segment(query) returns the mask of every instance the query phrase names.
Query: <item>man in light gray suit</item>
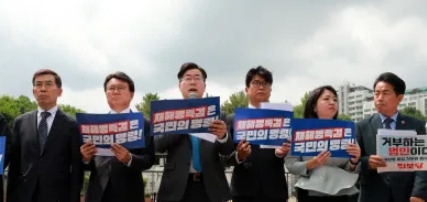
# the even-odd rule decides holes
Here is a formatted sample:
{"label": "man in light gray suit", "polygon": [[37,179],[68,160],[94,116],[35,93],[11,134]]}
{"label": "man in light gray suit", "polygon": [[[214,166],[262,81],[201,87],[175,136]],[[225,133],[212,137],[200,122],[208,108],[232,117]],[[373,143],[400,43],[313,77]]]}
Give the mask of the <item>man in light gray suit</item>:
{"label": "man in light gray suit", "polygon": [[361,172],[361,189],[359,201],[364,202],[376,201],[389,202],[424,202],[427,198],[427,175],[425,171],[409,172],[399,172],[377,173],[377,168],[386,166],[384,158],[376,154],[376,135],[379,128],[384,128],[400,130],[414,130],[419,134],[426,134],[425,122],[411,117],[406,116],[397,111],[400,101],[403,99],[406,86],[404,81],[393,73],[387,72],[380,75],[376,80],[374,84],[374,101],[378,114],[375,114],[363,120],[356,124],[356,136],[361,149],[361,158],[360,162]]}
{"label": "man in light gray suit", "polygon": [[[216,120],[208,127],[211,133],[217,135],[217,140],[213,143],[193,137],[187,134],[177,135],[157,135],[154,137],[155,147],[158,152],[167,152],[166,162],[158,195],[158,200],[161,201],[210,202],[228,201],[231,197],[229,187],[225,176],[224,169],[220,161],[219,155],[229,155],[233,150],[233,144],[231,140],[231,135],[227,134],[226,125],[222,120]],[[194,63],[184,63],[178,73],[179,87],[183,98],[186,99],[193,97],[201,98],[205,90],[206,86],[205,82],[207,77],[205,70]]]}

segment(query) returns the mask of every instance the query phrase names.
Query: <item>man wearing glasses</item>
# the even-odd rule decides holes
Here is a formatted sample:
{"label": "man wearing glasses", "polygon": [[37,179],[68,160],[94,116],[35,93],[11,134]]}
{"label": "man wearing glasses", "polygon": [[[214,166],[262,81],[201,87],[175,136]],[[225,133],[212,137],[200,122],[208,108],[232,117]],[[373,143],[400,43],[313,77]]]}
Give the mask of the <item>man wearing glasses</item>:
{"label": "man wearing glasses", "polygon": [[[231,198],[227,181],[225,176],[224,169],[220,161],[219,155],[229,155],[233,149],[233,143],[228,133],[226,124],[220,120],[214,120],[209,127],[209,131],[217,137],[214,144],[187,134],[177,135],[156,135],[154,139],[156,151],[161,152],[167,152],[166,162],[163,173],[161,184],[159,189],[158,200],[162,202],[176,202],[180,201],[185,202],[215,202],[226,201]],[[179,88],[184,99],[198,98],[202,98],[206,87],[206,82],[207,75],[204,69],[193,63],[184,63],[178,73]]]}
{"label": "man wearing glasses", "polygon": [[[135,202],[140,202],[144,201],[144,185],[142,175],[142,171],[151,168],[154,163],[154,148],[152,139],[149,135],[149,122],[145,120],[144,127],[145,142],[146,146],[144,148],[128,149],[116,143],[112,144],[111,149],[114,155],[113,157],[105,156],[93,156],[97,151],[95,145],[90,142],[85,143],[80,149],[83,157],[83,162],[87,165],[87,169],[91,171],[86,198],[86,202],[114,202],[118,201]],[[133,98],[135,89],[133,80],[126,74],[122,72],[116,72],[107,76],[104,83],[104,90],[106,94],[108,104],[110,107],[110,113],[131,113],[130,104]]]}
{"label": "man wearing glasses", "polygon": [[361,174],[361,189],[359,201],[364,202],[373,201],[396,202],[424,202],[427,198],[427,178],[426,171],[406,172],[401,172],[377,173],[377,168],[387,166],[384,158],[376,154],[376,136],[378,129],[382,128],[396,130],[414,130],[419,134],[426,134],[425,122],[411,117],[406,116],[398,112],[398,106],[404,96],[406,86],[404,81],[396,75],[389,72],[387,72],[380,75],[376,80],[374,84],[374,103],[378,113],[361,121],[356,124],[356,137],[361,149],[361,156],[359,166],[361,169],[360,176]]}
{"label": "man wearing glasses", "polygon": [[[249,143],[242,140],[236,147],[235,151],[225,159],[226,166],[235,166],[233,172],[231,183],[231,189],[233,202],[256,202],[260,201],[279,202],[287,201],[288,197],[287,186],[284,168],[284,158],[290,147],[289,143],[284,143],[282,147],[277,149],[263,149],[256,145],[251,146]],[[246,76],[246,86],[245,90],[249,101],[249,108],[259,108],[262,102],[268,102],[272,88],[273,78],[270,71],[261,66],[249,70]],[[234,116],[228,118],[227,124],[231,129],[231,134],[233,134],[233,124]]]}

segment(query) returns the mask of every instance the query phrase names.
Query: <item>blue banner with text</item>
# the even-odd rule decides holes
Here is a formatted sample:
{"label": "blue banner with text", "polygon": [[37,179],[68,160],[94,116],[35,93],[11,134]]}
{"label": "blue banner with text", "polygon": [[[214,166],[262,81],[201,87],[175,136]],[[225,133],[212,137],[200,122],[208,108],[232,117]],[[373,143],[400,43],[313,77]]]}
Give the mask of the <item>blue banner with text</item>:
{"label": "blue banner with text", "polygon": [[169,134],[177,134],[200,133],[209,133],[208,127],[214,120],[219,119],[220,113],[220,102],[219,97],[209,97],[211,98],[191,99],[168,100],[154,101],[151,102],[151,122],[150,135]]}

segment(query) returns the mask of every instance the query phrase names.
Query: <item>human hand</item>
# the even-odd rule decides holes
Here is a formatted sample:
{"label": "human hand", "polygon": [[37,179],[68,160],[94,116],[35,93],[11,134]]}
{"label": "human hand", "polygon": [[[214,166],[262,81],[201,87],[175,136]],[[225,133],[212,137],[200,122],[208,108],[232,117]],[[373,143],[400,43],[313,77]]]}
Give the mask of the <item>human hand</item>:
{"label": "human hand", "polygon": [[410,202],[424,202],[426,201],[422,199],[417,197],[410,197]]}
{"label": "human hand", "polygon": [[227,130],[227,127],[223,120],[215,120],[209,125],[209,129],[210,133],[214,134],[216,135],[218,139],[223,139],[226,134]]}
{"label": "human hand", "polygon": [[90,141],[88,141],[80,147],[80,152],[82,155],[82,160],[85,162],[90,162],[91,158],[96,154],[97,150],[96,146]]}
{"label": "human hand", "polygon": [[375,155],[371,155],[368,160],[368,164],[371,169],[377,169],[379,167],[384,167],[386,166],[386,162],[385,162],[384,158],[380,157],[382,156]]}
{"label": "human hand", "polygon": [[243,139],[238,143],[237,148],[238,159],[241,161],[242,161],[246,158],[251,154],[251,145],[244,139]]}
{"label": "human hand", "polygon": [[323,165],[328,160],[331,155],[330,151],[324,150],[316,156],[312,158],[312,159],[308,161],[306,165],[308,171],[309,170],[310,170]]}
{"label": "human hand", "polygon": [[114,142],[111,146],[111,150],[114,154],[117,159],[124,164],[130,163],[129,162],[131,158],[131,155],[129,151],[124,147],[119,144],[115,143]]}
{"label": "human hand", "polygon": [[290,143],[283,143],[282,146],[283,147],[277,148],[275,150],[276,157],[277,156],[283,157],[284,156],[289,152],[290,148]]}
{"label": "human hand", "polygon": [[346,150],[349,155],[354,156],[354,157],[350,159],[353,163],[355,163],[359,161],[361,155],[361,151],[359,146],[357,144],[349,143],[346,149]]}

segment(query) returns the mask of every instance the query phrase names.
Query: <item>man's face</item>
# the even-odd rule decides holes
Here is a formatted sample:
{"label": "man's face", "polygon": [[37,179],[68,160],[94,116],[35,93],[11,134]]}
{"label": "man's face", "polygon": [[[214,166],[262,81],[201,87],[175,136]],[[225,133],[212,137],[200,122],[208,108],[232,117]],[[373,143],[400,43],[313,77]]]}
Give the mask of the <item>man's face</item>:
{"label": "man's face", "polygon": [[134,93],[130,91],[128,82],[123,81],[115,78],[111,78],[108,82],[106,86],[106,94],[108,103],[111,109],[115,110],[120,109],[118,110],[123,110],[129,107],[130,103],[133,98]]}
{"label": "man's face", "polygon": [[47,110],[51,109],[52,107],[56,106],[57,100],[57,98],[61,96],[62,92],[62,88],[58,88],[55,81],[55,77],[53,75],[49,74],[46,74],[42,75],[36,76],[34,81],[33,88],[33,94],[38,104],[42,109]]}
{"label": "man's face", "polygon": [[183,97],[187,100],[189,98],[191,93],[195,93],[197,97],[198,98],[202,98],[203,94],[205,91],[206,85],[202,74],[200,70],[196,69],[191,69],[187,71],[186,71],[181,79],[179,83],[179,88]]}
{"label": "man's face", "polygon": [[397,111],[398,106],[400,102],[403,98],[403,94],[397,95],[394,89],[393,85],[390,84],[382,81],[380,81],[376,84],[374,94],[374,100],[375,106],[378,112],[386,116],[390,117],[396,113]]}
{"label": "man's face", "polygon": [[248,98],[251,104],[258,104],[262,102],[268,102],[271,92],[271,85],[265,81],[261,76],[255,75],[252,79],[249,86],[245,90]]}

